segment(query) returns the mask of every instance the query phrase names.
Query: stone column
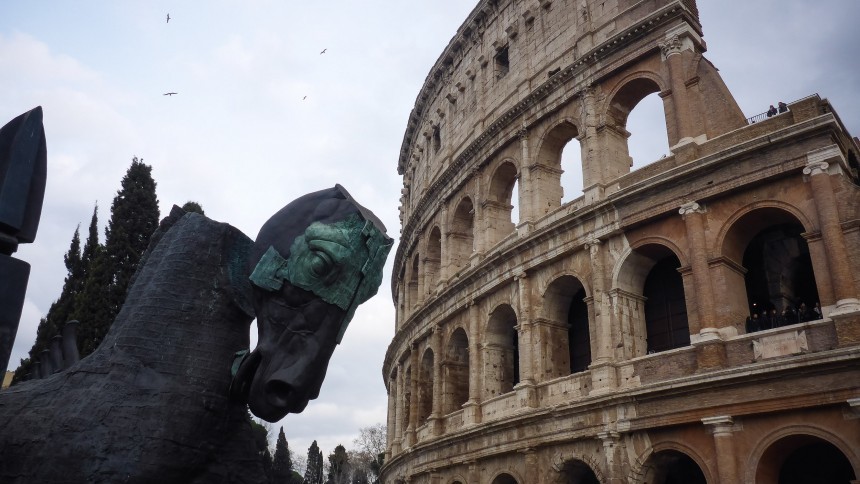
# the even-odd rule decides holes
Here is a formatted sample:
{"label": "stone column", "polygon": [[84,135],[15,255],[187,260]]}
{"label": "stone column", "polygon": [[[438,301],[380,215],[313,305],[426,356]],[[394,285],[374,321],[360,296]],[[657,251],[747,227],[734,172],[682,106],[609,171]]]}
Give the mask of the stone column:
{"label": "stone column", "polygon": [[405,393],[403,384],[404,380],[403,369],[402,364],[397,363],[397,373],[395,379],[395,408],[394,429],[393,438],[391,442],[391,454],[396,455],[400,453],[402,448],[403,432],[402,424],[403,418]]}
{"label": "stone column", "polygon": [[733,437],[733,419],[729,416],[715,416],[701,419],[704,425],[710,426],[714,437],[715,450],[716,454],[719,480],[719,484],[731,484],[739,482],[737,468],[735,451]]}
{"label": "stone column", "polygon": [[700,118],[700,103],[693,97],[688,89],[687,76],[687,68],[696,52],[696,43],[702,43],[698,36],[687,25],[667,33],[663,41],[657,43],[661,51],[661,55],[669,76],[669,92],[660,97],[671,97],[673,121],[668,128],[671,148],[674,153],[681,146],[695,141],[695,138],[705,134]]}
{"label": "stone column", "polygon": [[603,446],[606,463],[606,484],[623,484],[624,480],[622,472],[622,466],[620,449],[619,445],[620,441],[620,437],[618,433],[614,431],[608,430],[597,433],[597,437],[601,440]]}
{"label": "stone column", "polygon": [[841,150],[835,145],[808,153],[807,164],[803,172],[809,182],[818,217],[833,287],[836,298],[836,312],[860,310],[860,302],[857,298],[857,293],[850,269],[844,234],[841,227],[836,199],[831,179],[828,173],[829,164],[824,160],[841,156]]}
{"label": "stone column", "polygon": [[396,401],[397,387],[395,378],[389,378],[388,383],[388,400],[387,411],[386,446],[385,458],[386,462],[391,460],[392,455],[392,448],[395,437],[396,419]]}
{"label": "stone column", "polygon": [[525,236],[533,229],[536,218],[534,206],[537,200],[537,179],[531,168],[533,162],[530,157],[529,141],[527,128],[524,125],[517,133],[520,141],[521,159],[519,165],[519,185],[518,202],[520,214],[517,226],[517,230],[520,236]]}
{"label": "stone column", "polygon": [[[721,334],[722,326],[716,319],[713,289],[709,265],[707,259],[707,249],[704,225],[705,211],[695,201],[682,205],[679,212],[685,221],[687,237],[690,249],[690,258],[695,300],[697,304],[697,317],[695,321],[690,321],[691,344],[696,348],[697,365],[700,370],[708,370],[724,367],[727,363],[727,356],[723,339],[725,335]],[[734,332],[735,328],[731,325],[730,329]]]}
{"label": "stone column", "polygon": [[622,339],[616,323],[612,321],[608,297],[605,290],[604,257],[600,239],[594,238],[585,243],[585,247],[589,252],[592,270],[592,301],[590,313],[592,317],[589,323],[589,331],[591,342],[592,361],[589,367],[592,373],[592,386],[594,394],[612,391],[617,387],[617,378],[616,369],[613,363],[615,356],[615,347]]}
{"label": "stone column", "polygon": [[433,329],[431,345],[434,355],[433,382],[432,409],[429,419],[432,429],[432,433],[437,436],[442,434],[444,430],[443,425],[442,414],[443,394],[442,396],[443,380],[443,367],[442,363],[444,359],[443,351],[442,332],[441,326],[437,325]]}
{"label": "stone column", "polygon": [[420,373],[418,351],[417,345],[413,343],[410,356],[410,371],[411,383],[410,387],[411,397],[411,401],[409,406],[408,425],[406,432],[406,437],[407,447],[412,447],[416,442],[416,431],[419,425],[418,421],[419,405],[418,399],[419,393],[419,379]]}
{"label": "stone column", "polygon": [[697,333],[704,329],[717,327],[714,311],[714,297],[707,258],[707,246],[704,225],[705,211],[697,202],[690,202],[681,206],[679,212],[685,221],[687,237],[690,249],[690,259],[695,287],[695,297],[698,303],[697,308],[698,320],[695,328],[691,327],[691,333]]}
{"label": "stone column", "polygon": [[537,454],[535,448],[526,448],[518,451],[519,453],[523,455],[524,463],[525,475],[528,476],[528,482],[532,484],[543,484],[544,480],[542,475],[544,474],[539,466]]}
{"label": "stone column", "polygon": [[469,337],[468,341],[469,353],[469,400],[463,405],[464,411],[463,416],[464,424],[475,424],[480,423],[482,419],[481,410],[481,397],[483,390],[481,346],[479,342],[481,333],[480,329],[481,325],[481,320],[479,306],[475,301],[470,301],[467,308],[469,323]]}
{"label": "stone column", "polygon": [[519,318],[518,324],[519,328],[519,359],[520,383],[524,383],[534,385],[536,380],[534,373],[535,370],[533,345],[534,341],[533,334],[533,327],[531,315],[531,288],[530,279],[525,271],[514,276],[517,283],[518,294]]}

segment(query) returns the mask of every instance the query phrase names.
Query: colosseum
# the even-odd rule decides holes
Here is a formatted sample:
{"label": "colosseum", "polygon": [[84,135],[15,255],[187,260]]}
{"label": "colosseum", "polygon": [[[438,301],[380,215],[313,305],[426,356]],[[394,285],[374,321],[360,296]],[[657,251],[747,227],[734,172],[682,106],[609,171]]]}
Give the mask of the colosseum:
{"label": "colosseum", "polygon": [[[850,483],[860,476],[860,148],[828,101],[814,94],[747,120],[713,64],[709,63],[695,0],[480,0],[432,67],[409,118],[397,168],[403,179],[401,206],[402,235],[394,262],[391,288],[396,307],[396,328],[382,370],[389,396],[387,450],[381,481],[389,484],[702,483]],[[657,93],[662,102],[670,154],[634,171],[628,148],[627,114],[646,96]],[[566,201],[561,181],[563,170],[582,170],[582,195]],[[570,141],[580,148],[581,163],[562,168],[562,151]]]}

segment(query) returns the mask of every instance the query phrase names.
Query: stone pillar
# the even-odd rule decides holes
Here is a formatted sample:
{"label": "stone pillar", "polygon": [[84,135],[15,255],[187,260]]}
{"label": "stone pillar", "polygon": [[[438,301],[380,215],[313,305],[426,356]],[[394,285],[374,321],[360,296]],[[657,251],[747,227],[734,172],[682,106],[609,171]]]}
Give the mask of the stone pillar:
{"label": "stone pillar", "polygon": [[535,385],[534,364],[534,346],[535,342],[534,329],[531,318],[531,284],[527,273],[523,272],[515,276],[517,286],[519,313],[517,328],[519,345],[519,381],[514,387],[517,392],[519,401],[521,406],[534,407],[538,405]]}
{"label": "stone pillar", "polygon": [[400,453],[402,449],[403,431],[402,425],[403,419],[405,393],[404,388],[404,377],[402,364],[397,363],[397,373],[395,379],[395,410],[393,438],[391,442],[391,454],[396,455]]}
{"label": "stone pillar", "polygon": [[442,434],[444,430],[443,426],[442,413],[443,396],[442,392],[443,384],[443,367],[442,362],[444,359],[443,353],[442,330],[441,326],[437,325],[433,329],[431,345],[434,355],[433,382],[432,409],[429,419],[432,429],[432,433],[437,436]]}
{"label": "stone pillar", "polygon": [[617,323],[612,321],[609,300],[605,290],[604,257],[600,239],[594,238],[585,243],[585,247],[589,252],[592,270],[592,291],[590,308],[589,335],[590,333],[592,361],[589,367],[592,373],[592,389],[594,394],[612,391],[617,387],[617,372],[613,362],[616,356],[615,349],[619,341],[623,341]]}
{"label": "stone pillar", "polygon": [[524,461],[524,472],[526,476],[529,476],[527,482],[534,484],[543,484],[544,480],[542,470],[539,465],[537,453],[534,448],[526,448],[518,451],[519,453],[523,455]]}
{"label": "stone pillar", "polygon": [[520,215],[517,230],[520,236],[526,235],[532,231],[534,226],[534,221],[538,218],[535,206],[538,201],[539,184],[540,178],[535,170],[532,169],[534,162],[531,158],[528,133],[527,128],[523,127],[517,132],[520,142],[521,160],[519,166],[519,205]]}
{"label": "stone pillar", "polygon": [[418,351],[417,345],[413,343],[410,356],[410,371],[411,383],[410,387],[411,397],[411,401],[409,406],[408,425],[406,432],[406,437],[407,447],[412,447],[416,442],[416,431],[419,425],[418,419],[419,407],[418,397],[419,395],[419,379],[420,375]]}
{"label": "stone pillar", "polygon": [[601,440],[603,446],[604,454],[606,461],[606,484],[621,484],[625,482],[623,476],[620,447],[620,437],[618,432],[608,430],[597,433],[597,437]]}
{"label": "stone pillar", "polygon": [[662,60],[665,64],[669,79],[669,93],[664,92],[662,97],[671,99],[673,119],[668,128],[671,149],[675,153],[680,146],[696,141],[697,137],[706,133],[700,119],[700,103],[693,97],[688,89],[687,74],[688,68],[696,52],[696,43],[701,43],[699,36],[686,25],[678,29],[668,32],[663,41],[657,43],[661,51]]}
{"label": "stone pillar", "polygon": [[388,383],[388,390],[387,394],[388,398],[387,413],[386,441],[385,452],[385,460],[386,462],[390,460],[392,456],[392,449],[395,436],[396,418],[396,399],[397,387],[395,378],[389,378]]}
{"label": "stone pillar", "polygon": [[520,383],[527,383],[532,385],[536,382],[534,371],[535,373],[533,343],[534,345],[533,328],[531,313],[531,287],[530,280],[526,272],[518,273],[514,278],[517,284],[518,296],[519,316],[520,320],[518,321],[519,331],[519,359]]}
{"label": "stone pillar", "polygon": [[687,237],[690,249],[690,259],[695,287],[695,296],[698,303],[697,308],[698,319],[695,330],[691,327],[691,333],[696,333],[705,328],[717,327],[714,309],[714,297],[707,257],[707,244],[704,226],[705,210],[695,201],[682,205],[679,211],[685,222]]}
{"label": "stone pillar", "polygon": [[715,416],[701,419],[704,425],[710,426],[713,433],[719,480],[719,484],[731,484],[739,482],[738,475],[733,437],[733,419],[729,416]]}
{"label": "stone pillar", "polygon": [[476,424],[480,423],[482,419],[481,410],[481,397],[483,390],[481,345],[479,343],[481,332],[481,320],[479,308],[475,301],[470,301],[467,309],[469,322],[469,337],[468,341],[469,349],[469,400],[463,405],[464,411],[463,416],[464,424]]}
{"label": "stone pillar", "polygon": [[818,217],[833,287],[836,298],[836,312],[848,311],[852,312],[860,310],[860,302],[857,298],[857,293],[850,269],[850,264],[845,262],[849,259],[844,236],[840,223],[837,204],[831,179],[828,172],[829,164],[824,160],[836,157],[841,157],[841,150],[835,145],[808,153],[807,164],[803,171],[810,186]]}

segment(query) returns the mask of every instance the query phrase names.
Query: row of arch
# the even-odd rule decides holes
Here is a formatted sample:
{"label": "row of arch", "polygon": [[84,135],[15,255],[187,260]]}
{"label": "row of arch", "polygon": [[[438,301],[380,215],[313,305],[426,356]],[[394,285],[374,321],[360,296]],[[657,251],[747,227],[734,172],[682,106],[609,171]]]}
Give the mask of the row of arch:
{"label": "row of arch", "polygon": [[[633,110],[643,99],[656,96],[664,83],[657,73],[643,71],[622,82],[608,99],[602,120],[615,128],[601,131],[600,135],[587,136],[585,130],[579,128],[583,121],[568,116],[562,117],[540,137],[539,145],[533,160],[517,161],[517,146],[490,171],[480,197],[476,194],[464,194],[452,204],[450,215],[431,226],[399,272],[404,285],[399,298],[406,308],[414,307],[426,294],[433,294],[440,282],[467,267],[472,254],[489,248],[515,232],[515,224],[521,220],[536,220],[571,200],[570,194],[599,182],[604,183],[630,172],[633,163],[627,143],[631,133],[626,130],[628,119]],[[580,163],[581,179],[576,189],[562,185],[563,166]],[[535,174],[524,177],[519,165],[535,164],[530,170]],[[599,163],[589,153],[605,153]],[[407,176],[405,181],[408,186],[419,181]],[[648,123],[649,126],[665,126],[663,118],[657,123]],[[673,135],[664,129],[665,138],[671,141]],[[415,194],[423,190],[409,189]],[[655,107],[649,103],[649,111]]]}
{"label": "row of arch", "polygon": [[[483,401],[511,392],[522,379],[539,382],[588,370],[599,348],[592,292],[589,281],[563,271],[548,282],[532,310],[533,319],[549,329],[539,333],[546,341],[531,341],[532,348],[541,353],[532,359],[544,361],[541,368],[530,367],[531,374],[522,374],[520,350],[524,335],[516,302],[500,303],[488,311],[484,321],[471,330],[464,319],[444,330],[445,340],[438,345],[417,345],[412,351],[422,351],[414,357],[407,353],[398,358],[402,363],[391,370],[389,391],[403,406],[396,412],[398,439],[410,427],[420,427],[435,413],[444,416],[460,410],[470,400]],[[683,254],[673,243],[648,239],[648,243],[636,246],[620,259],[613,276],[616,300],[626,300],[633,309],[609,324],[618,324],[632,339],[625,357],[630,358],[690,346],[692,331],[687,309],[689,278],[685,281]],[[725,231],[724,239],[734,241],[724,247],[731,258],[743,261],[746,304],[747,308],[764,307],[779,309],[804,303],[811,308],[819,299],[809,246],[802,234],[808,230],[789,212],[771,207],[753,209],[734,221],[733,228]],[[741,334],[746,327],[742,318],[733,324]],[[471,379],[472,367],[481,376]]]}
{"label": "row of arch", "polygon": [[[807,433],[790,433],[772,442],[763,453],[754,467],[742,472],[759,484],[850,484],[856,481],[857,472],[844,449],[824,437]],[[708,467],[705,459],[687,446],[679,445],[663,445],[661,449],[651,452],[641,464],[635,466],[632,474],[627,481],[639,484],[705,484],[718,482],[718,478]],[[570,458],[553,466],[549,482],[553,484],[602,484],[608,481],[599,465],[586,459]],[[487,482],[491,484],[526,484],[531,482],[518,472],[509,469],[496,472]],[[469,480],[460,474],[441,481],[447,484],[470,484]]]}

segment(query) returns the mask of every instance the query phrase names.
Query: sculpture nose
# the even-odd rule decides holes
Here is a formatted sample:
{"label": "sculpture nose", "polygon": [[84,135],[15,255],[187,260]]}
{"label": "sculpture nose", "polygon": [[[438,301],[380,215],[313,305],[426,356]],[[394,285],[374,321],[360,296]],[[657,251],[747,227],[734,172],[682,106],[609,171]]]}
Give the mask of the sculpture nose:
{"label": "sculpture nose", "polygon": [[282,379],[278,378],[272,378],[266,382],[265,387],[266,398],[269,404],[276,407],[286,407],[288,403],[288,399],[293,390],[291,385]]}

